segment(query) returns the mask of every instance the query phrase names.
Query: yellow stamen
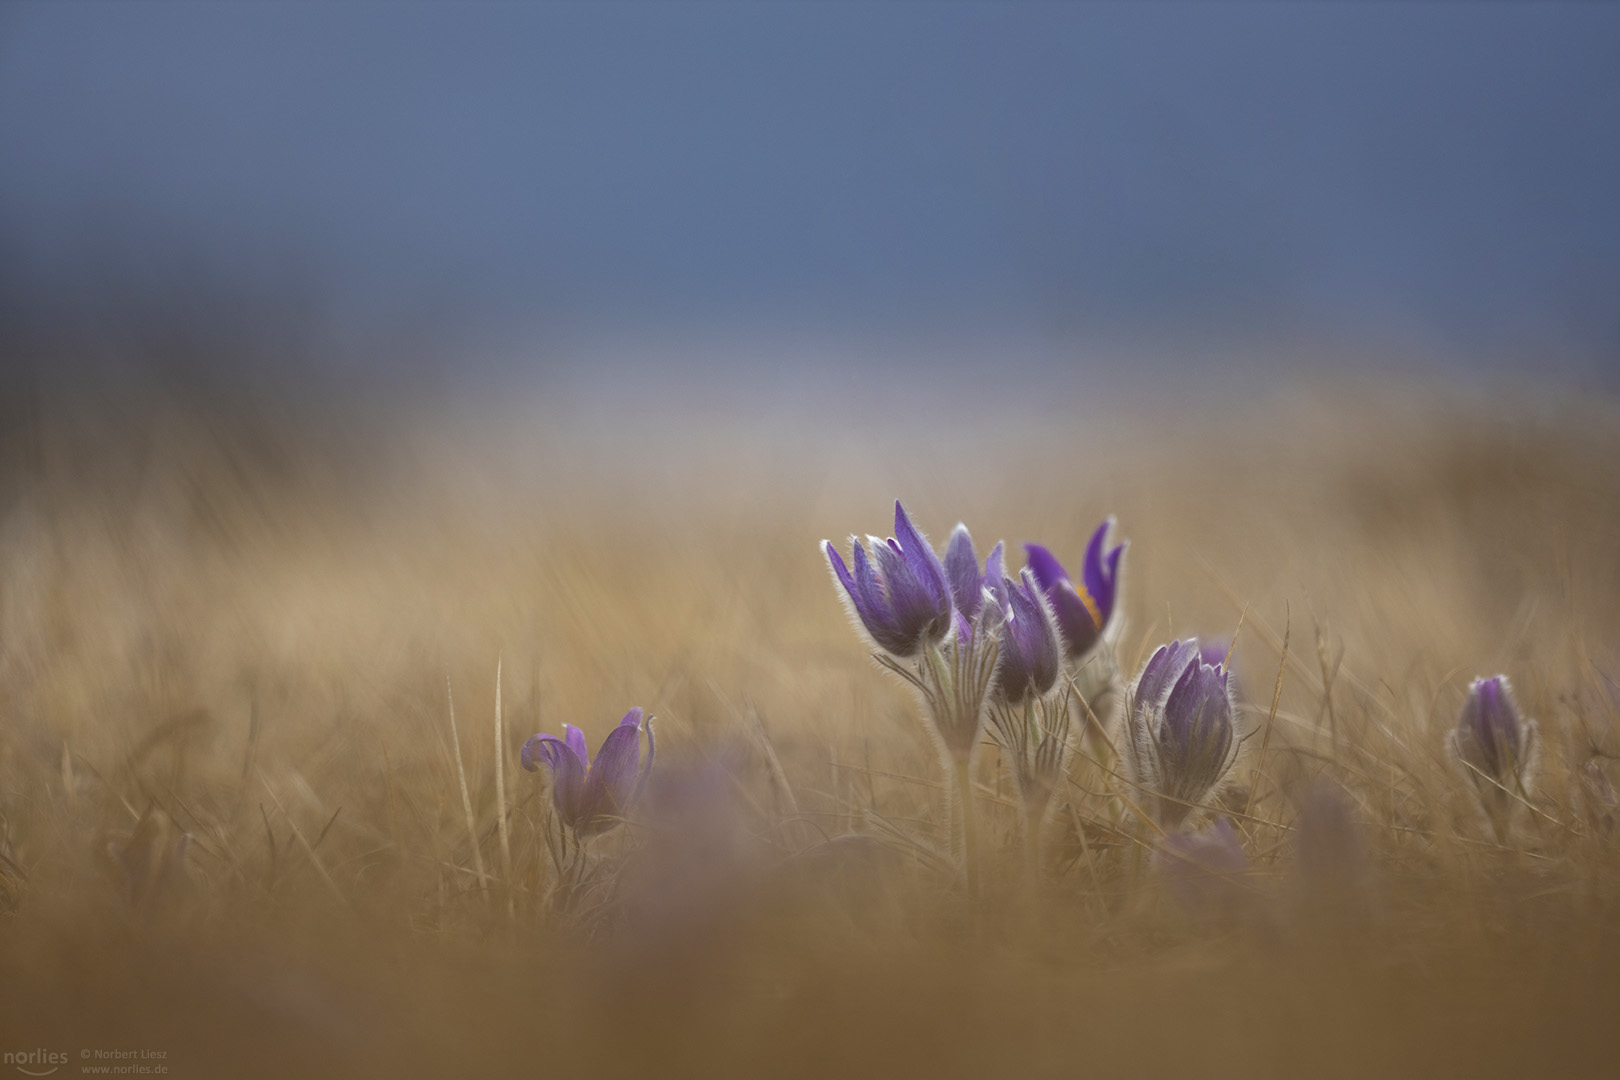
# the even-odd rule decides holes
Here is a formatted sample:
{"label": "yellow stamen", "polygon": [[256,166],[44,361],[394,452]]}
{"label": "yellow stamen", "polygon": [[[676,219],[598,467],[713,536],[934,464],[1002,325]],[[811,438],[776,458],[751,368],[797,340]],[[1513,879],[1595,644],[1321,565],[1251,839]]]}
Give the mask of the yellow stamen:
{"label": "yellow stamen", "polygon": [[1098,605],[1085,587],[1071,582],[1070,587],[1085,607],[1095,626],[1100,630],[1103,624],[1103,618]]}

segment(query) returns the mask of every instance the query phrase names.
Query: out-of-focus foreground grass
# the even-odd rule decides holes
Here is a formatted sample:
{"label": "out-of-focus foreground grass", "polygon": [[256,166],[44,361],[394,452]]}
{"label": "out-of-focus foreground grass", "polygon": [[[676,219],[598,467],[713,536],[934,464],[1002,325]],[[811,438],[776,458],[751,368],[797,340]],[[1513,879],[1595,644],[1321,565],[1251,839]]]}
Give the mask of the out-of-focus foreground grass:
{"label": "out-of-focus foreground grass", "polygon": [[[37,398],[6,426],[0,530],[0,1045],[9,1050],[100,1048],[158,1049],[171,1076],[599,1074],[651,1069],[658,1075],[1570,1075],[1620,1068],[1620,826],[1600,780],[1619,779],[1620,431],[1614,410],[1352,391],[1075,412],[965,403],[882,431],[830,416],[780,423],[688,408],[606,415],[538,397],[526,407],[376,410],[365,417],[155,391],[131,396]],[[886,528],[897,495],[937,544],[961,518],[981,542],[1039,540],[1073,561],[1105,513],[1129,539],[1121,661],[1128,674],[1171,635],[1240,633],[1233,658],[1243,697],[1265,721],[1286,634],[1289,659],[1262,769],[1251,752],[1231,804],[1255,871],[1219,911],[1189,912],[1168,896],[1137,831],[1110,827],[1106,778],[1078,758],[1032,899],[994,750],[980,755],[985,895],[970,902],[950,870],[944,777],[909,691],[875,666],[848,623],[815,542]],[[657,716],[656,781],[630,824],[594,840],[586,884],[562,892],[548,852],[545,776],[519,769],[515,752],[528,734],[581,725],[593,746],[632,704]],[[1443,747],[1469,679],[1509,673],[1546,746],[1535,792],[1505,846],[1484,827]],[[1292,830],[1303,793],[1325,782],[1345,792],[1360,832],[1328,880],[1299,871]],[[497,829],[496,662],[500,662],[508,844]],[[472,809],[473,847],[452,743],[448,680]]]}

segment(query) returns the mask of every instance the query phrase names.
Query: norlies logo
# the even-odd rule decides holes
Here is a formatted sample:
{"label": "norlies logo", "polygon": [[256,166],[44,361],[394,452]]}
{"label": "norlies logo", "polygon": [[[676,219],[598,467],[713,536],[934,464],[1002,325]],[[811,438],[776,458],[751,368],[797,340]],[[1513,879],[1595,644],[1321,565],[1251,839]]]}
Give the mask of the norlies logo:
{"label": "norlies logo", "polygon": [[54,1073],[69,1060],[67,1052],[58,1050],[35,1049],[26,1051],[6,1051],[3,1056],[4,1064],[15,1066],[18,1072],[31,1076],[47,1076]]}

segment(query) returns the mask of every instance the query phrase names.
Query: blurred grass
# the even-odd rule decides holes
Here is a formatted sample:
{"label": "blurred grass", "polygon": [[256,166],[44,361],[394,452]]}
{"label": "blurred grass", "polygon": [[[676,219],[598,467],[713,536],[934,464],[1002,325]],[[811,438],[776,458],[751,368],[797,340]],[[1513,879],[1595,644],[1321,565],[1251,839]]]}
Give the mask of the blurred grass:
{"label": "blurred grass", "polygon": [[[144,1046],[168,1050],[171,1076],[444,1075],[566,1070],[702,1075],[1200,1073],[1286,1076],[1604,1074],[1616,1061],[1607,1025],[1620,1001],[1617,848],[1574,775],[1591,760],[1613,777],[1620,640],[1620,433],[1613,405],[1340,388],[1272,393],[1257,401],[1088,403],[1022,415],[1014,403],[948,402],[885,429],[841,417],[674,407],[609,414],[543,395],[457,407],[395,403],[366,409],[131,386],[11,398],[0,476],[0,1043],[7,1047]],[[928,854],[948,849],[942,779],[912,698],[865,657],[819,558],[816,541],[886,528],[896,494],[937,542],[960,517],[981,542],[1041,540],[1072,561],[1105,513],[1130,537],[1121,661],[1128,673],[1171,634],[1231,635],[1246,610],[1233,661],[1246,700],[1268,705],[1285,628],[1291,645],[1272,741],[1242,833],[1256,868],[1250,913],[1238,922],[1190,919],[1164,897],[1136,849],[1077,786],[1053,831],[1041,908],[1025,901],[994,752],[979,761],[992,884],[970,905]],[[657,716],[661,785],[633,825],[599,839],[588,889],[554,892],[543,782],[514,764],[523,737],[573,722],[594,744],[635,703]],[[1471,677],[1505,670],[1548,744],[1532,812],[1505,848],[1482,830],[1441,747]],[[1344,925],[1303,903],[1292,856],[1296,798],[1323,779],[1346,790],[1370,851],[1365,910]],[[493,744],[496,658],[502,662],[513,873],[499,871]],[[489,893],[478,888],[447,723],[445,680],[450,679]]]}

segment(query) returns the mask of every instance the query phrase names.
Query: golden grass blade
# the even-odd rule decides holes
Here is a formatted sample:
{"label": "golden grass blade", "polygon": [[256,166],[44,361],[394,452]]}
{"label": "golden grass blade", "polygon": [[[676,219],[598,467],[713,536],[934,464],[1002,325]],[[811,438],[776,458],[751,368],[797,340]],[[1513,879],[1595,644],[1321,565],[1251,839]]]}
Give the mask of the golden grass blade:
{"label": "golden grass blade", "polygon": [[472,807],[455,718],[453,700],[453,689],[447,673],[446,679],[449,720],[455,761],[466,823],[472,850],[476,879],[488,902],[488,884]]}
{"label": "golden grass blade", "polygon": [[1286,617],[1284,634],[1281,643],[1279,668],[1272,702],[1244,809],[1243,816],[1247,819],[1250,814],[1256,791],[1263,775],[1262,771],[1281,694],[1285,673],[1287,669],[1291,631],[1291,611]]}
{"label": "golden grass blade", "polygon": [[348,907],[348,901],[331,876],[312,844],[308,840],[280,800],[261,770],[255,770],[256,774],[276,808],[288,822],[296,838],[304,849],[321,878],[338,902]]}
{"label": "golden grass blade", "polygon": [[495,695],[495,762],[496,776],[497,824],[502,857],[502,873],[507,896],[507,910],[509,919],[516,919],[515,902],[512,893],[512,866],[507,813],[505,781],[505,731],[502,701],[502,658],[498,656]]}

